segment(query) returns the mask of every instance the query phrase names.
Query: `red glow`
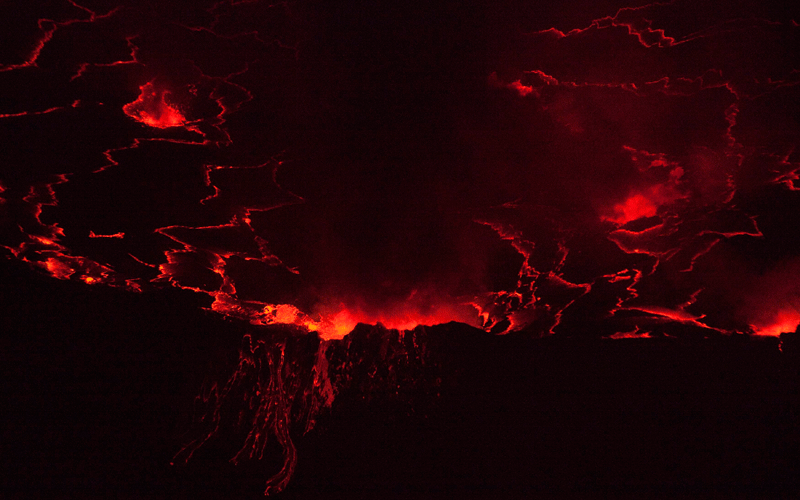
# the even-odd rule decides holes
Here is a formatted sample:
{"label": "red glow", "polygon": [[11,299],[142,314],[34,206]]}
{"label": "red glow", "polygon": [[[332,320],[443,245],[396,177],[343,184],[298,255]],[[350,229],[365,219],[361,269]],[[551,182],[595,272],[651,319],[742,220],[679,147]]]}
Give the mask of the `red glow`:
{"label": "red glow", "polygon": [[511,83],[509,87],[515,89],[522,97],[526,96],[534,91],[533,87],[523,85],[520,80],[518,80]]}
{"label": "red glow", "polygon": [[671,173],[671,182],[656,185],[642,191],[631,193],[624,201],[614,204],[608,212],[602,216],[603,219],[621,225],[641,218],[652,217],[658,214],[658,210],[662,206],[675,201],[683,196],[674,185],[684,172],[681,168],[676,168]]}
{"label": "red glow", "polygon": [[781,333],[790,332],[794,332],[800,325],[800,310],[792,309],[779,310],[770,321],[761,322],[751,325],[756,335],[765,336],[780,336]]}
{"label": "red glow", "polygon": [[[800,235],[791,218],[800,206],[797,111],[799,74],[792,47],[798,23],[727,10],[696,15],[689,2],[659,2],[601,12],[553,11],[543,2],[532,11],[520,1],[474,16],[466,9],[409,9],[398,2],[390,16],[380,1],[366,10],[252,1],[187,2],[180,10],[166,2],[134,3],[101,14],[68,0],[58,10],[44,9],[5,41],[24,34],[23,43],[0,52],[2,138],[6,139],[0,183],[0,250],[56,279],[137,290],[170,286],[195,293],[212,312],[255,325],[262,338],[248,339],[230,386],[240,384],[252,414],[252,431],[237,458],[262,456],[267,435],[276,437],[284,451],[284,467],[268,491],[282,490],[297,459],[290,437],[294,397],[305,403],[321,396],[329,407],[338,388],[328,380],[326,347],[356,343],[363,322],[407,333],[373,330],[387,339],[428,334],[416,326],[461,321],[495,335],[570,336],[577,332],[612,339],[659,337],[675,332],[721,335],[743,331],[772,337],[800,325],[800,255],[794,242]],[[300,365],[309,346],[319,349],[314,367]],[[215,397],[224,399],[229,388],[214,387]]]}
{"label": "red glow", "polygon": [[361,311],[344,309],[332,315],[325,315],[319,325],[318,330],[323,339],[334,339],[341,338],[350,333],[358,323],[375,324],[379,323],[389,329],[403,330],[411,330],[420,325],[427,326],[457,321],[473,325],[477,325],[477,312],[470,306],[457,307],[453,306],[445,306],[426,312],[417,311],[410,307],[399,306],[376,314],[372,314]]}
{"label": "red glow", "polygon": [[621,339],[644,338],[653,338],[649,331],[640,332],[637,326],[635,330],[628,332],[618,332],[607,337],[611,339]]}
{"label": "red glow", "polygon": [[123,111],[132,118],[148,126],[158,128],[165,128],[181,126],[186,123],[186,119],[182,113],[171,104],[167,102],[169,91],[156,88],[152,82],[150,82],[140,87],[141,92],[138,98],[134,101],[124,106]]}
{"label": "red glow", "polygon": [[646,197],[642,194],[634,194],[621,203],[615,204],[613,208],[613,215],[606,216],[605,218],[617,224],[624,224],[631,221],[646,217],[651,217],[656,215],[658,207],[654,202]]}
{"label": "red glow", "polygon": [[121,232],[116,233],[112,234],[97,234],[92,231],[89,232],[89,237],[92,238],[109,238],[120,239],[124,238],[125,233]]}
{"label": "red glow", "polygon": [[500,81],[496,72],[494,72],[489,75],[488,81],[489,85],[495,88],[506,88],[517,92],[522,98],[532,93],[536,90],[531,86],[524,85],[520,79],[507,84]]}
{"label": "red glow", "polygon": [[627,307],[621,307],[620,310],[639,311],[646,313],[653,316],[654,321],[659,322],[681,323],[685,325],[713,332],[729,334],[733,332],[707,325],[701,321],[706,316],[702,315],[695,315],[682,309],[681,307],[687,307],[691,302],[674,309],[657,306]]}
{"label": "red glow", "polygon": [[46,269],[55,277],[59,279],[69,279],[73,275],[75,271],[71,268],[64,262],[60,260],[53,258],[48,258],[43,264]]}
{"label": "red glow", "polygon": [[220,293],[215,295],[216,299],[211,308],[220,313],[244,318],[255,324],[271,325],[275,324],[294,325],[316,333],[324,340],[341,339],[350,333],[358,323],[371,324],[381,324],[388,329],[394,329],[403,331],[413,329],[419,326],[428,326],[456,321],[477,326],[479,317],[473,305],[463,305],[459,306],[445,305],[422,311],[409,304],[401,304],[376,313],[365,312],[357,308],[349,309],[343,304],[336,308],[326,306],[326,312],[311,316],[290,304],[266,304],[260,309],[248,308],[246,304],[241,304],[227,294]]}

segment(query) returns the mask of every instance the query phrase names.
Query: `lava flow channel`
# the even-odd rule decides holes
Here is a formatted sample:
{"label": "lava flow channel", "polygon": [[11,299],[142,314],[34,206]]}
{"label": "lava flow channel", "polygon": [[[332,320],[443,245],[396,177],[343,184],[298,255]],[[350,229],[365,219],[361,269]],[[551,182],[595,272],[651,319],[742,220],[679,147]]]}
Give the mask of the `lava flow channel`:
{"label": "lava flow channel", "polygon": [[[136,293],[166,285],[197,292],[202,307],[267,328],[280,324],[328,342],[344,342],[357,323],[379,323],[398,330],[457,320],[496,334],[626,337],[773,335],[796,329],[800,320],[800,228],[795,219],[800,210],[798,15],[774,2],[741,2],[727,10],[687,1],[615,7],[603,12],[555,5],[533,8],[516,1],[476,6],[336,2],[326,7],[301,0],[277,3],[212,1],[96,6],[65,0],[1,13],[8,42],[0,51],[0,118],[3,164],[0,180],[0,243],[4,253],[54,277],[121,287]],[[243,349],[240,370],[260,392],[253,433],[238,458],[260,455],[266,435],[275,435],[284,450],[285,468],[270,482],[268,493],[284,488],[296,456],[291,440],[293,419],[314,420],[287,410],[300,397],[328,406],[336,389],[327,381],[327,348],[309,345],[317,361],[295,373],[289,341],[262,339]]]}

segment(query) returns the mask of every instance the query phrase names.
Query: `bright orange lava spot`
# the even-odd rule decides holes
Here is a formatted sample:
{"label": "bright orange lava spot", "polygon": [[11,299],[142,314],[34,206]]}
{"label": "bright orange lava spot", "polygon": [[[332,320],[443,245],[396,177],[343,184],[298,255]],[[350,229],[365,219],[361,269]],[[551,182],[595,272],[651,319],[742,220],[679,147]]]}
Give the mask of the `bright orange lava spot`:
{"label": "bright orange lava spot", "polygon": [[295,325],[317,333],[324,339],[341,339],[350,333],[358,323],[373,324],[380,324],[389,329],[410,330],[420,325],[433,325],[457,321],[469,324],[476,325],[477,315],[470,306],[464,307],[443,306],[437,309],[422,313],[411,309],[405,310],[400,306],[390,313],[372,314],[342,308],[338,312],[320,315],[315,318],[307,315],[292,305],[288,304],[266,305],[255,322],[261,324],[278,324]]}
{"label": "bright orange lava spot", "polygon": [[520,96],[524,97],[533,92],[534,91],[533,87],[523,85],[519,79],[509,84],[509,87],[517,91]]}
{"label": "bright orange lava spot", "polygon": [[186,123],[186,119],[180,111],[166,102],[165,97],[170,93],[162,89],[158,89],[150,82],[140,87],[141,92],[138,98],[134,101],[123,106],[123,111],[132,118],[146,125],[157,128],[166,128],[180,126]]}
{"label": "bright orange lava spot", "polygon": [[606,206],[601,216],[602,219],[622,225],[638,219],[657,215],[659,207],[673,202],[686,196],[679,189],[680,180],[684,173],[682,168],[678,167],[670,171],[668,181],[630,192],[623,202],[617,203],[610,207]]}
{"label": "bright orange lava spot", "polygon": [[51,239],[39,236],[32,236],[32,240],[33,239],[38,242],[45,245],[55,245],[55,242]]}
{"label": "bright orange lava spot", "polygon": [[124,238],[125,234],[124,232],[120,232],[112,234],[97,234],[90,230],[89,234],[89,238],[113,238],[120,239]]}
{"label": "bright orange lava spot", "polygon": [[776,314],[772,322],[765,324],[755,324],[751,325],[756,335],[767,336],[778,336],[782,333],[787,332],[794,332],[800,324],[800,312],[793,310],[783,310]]}
{"label": "bright orange lava spot", "polygon": [[608,338],[613,339],[625,339],[638,338],[636,339],[645,338],[652,338],[651,332],[639,332],[638,327],[636,330],[628,332],[618,332],[614,334],[609,336]]}
{"label": "bright orange lava spot", "polygon": [[72,274],[75,273],[73,269],[63,262],[54,258],[49,258],[44,262],[44,266],[55,278],[62,279],[69,279]]}
{"label": "bright orange lava spot", "polygon": [[656,215],[658,206],[642,194],[636,194],[631,196],[621,203],[615,204],[613,208],[613,215],[604,218],[618,224],[622,224],[645,217],[651,217]]}
{"label": "bright orange lava spot", "polygon": [[389,308],[382,313],[374,314],[345,308],[332,315],[324,316],[317,330],[324,339],[337,339],[342,338],[351,332],[358,323],[373,324],[381,324],[388,329],[405,330],[411,330],[421,325],[428,326],[456,321],[477,326],[477,312],[470,306],[456,306],[444,304],[426,311],[420,311],[413,307],[401,305]]}

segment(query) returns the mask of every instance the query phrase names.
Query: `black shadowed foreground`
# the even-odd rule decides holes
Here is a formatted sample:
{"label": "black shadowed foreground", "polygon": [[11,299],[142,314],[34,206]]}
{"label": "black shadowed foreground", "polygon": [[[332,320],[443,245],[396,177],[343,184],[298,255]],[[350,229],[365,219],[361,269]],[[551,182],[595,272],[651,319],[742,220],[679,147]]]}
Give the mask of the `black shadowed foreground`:
{"label": "black shadowed foreground", "polygon": [[[358,360],[350,369],[330,374],[343,390],[306,435],[299,424],[293,430],[298,462],[294,477],[280,498],[495,498],[554,497],[696,498],[712,494],[728,498],[772,497],[797,491],[800,459],[798,347],[793,334],[777,339],[722,338],[702,341],[670,339],[610,339],[495,337],[465,325],[451,324],[410,331],[418,346],[378,327],[359,326],[332,357]],[[282,448],[271,435],[262,461],[229,462],[244,441],[233,427],[224,429],[223,439],[211,439],[185,466],[169,466],[175,452],[191,440],[193,399],[211,379],[223,380],[234,370],[243,333],[257,336],[259,329],[221,320],[195,309],[194,298],[179,290],[140,296],[44,279],[15,267],[3,266],[3,318],[17,317],[3,332],[3,491],[5,497],[82,498],[258,498],[263,494],[264,480],[282,468]]]}

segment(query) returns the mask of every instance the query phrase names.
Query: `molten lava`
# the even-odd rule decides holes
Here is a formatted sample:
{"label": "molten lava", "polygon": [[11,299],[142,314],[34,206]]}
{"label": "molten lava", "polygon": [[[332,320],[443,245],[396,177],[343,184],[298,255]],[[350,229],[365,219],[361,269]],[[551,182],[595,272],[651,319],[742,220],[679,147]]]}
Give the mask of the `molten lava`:
{"label": "molten lava", "polygon": [[[237,459],[262,456],[268,434],[278,439],[285,464],[268,491],[285,488],[296,459],[291,422],[311,422],[319,409],[330,405],[338,387],[329,375],[359,360],[330,354],[351,345],[350,335],[359,323],[384,325],[400,352],[425,334],[418,326],[458,321],[483,329],[488,334],[611,338],[717,337],[745,332],[769,336],[795,330],[800,322],[800,228],[794,215],[800,212],[800,74],[797,67],[798,18],[754,0],[719,9],[680,1],[586,9],[512,2],[457,9],[451,3],[327,2],[135,2],[99,13],[70,0],[30,5],[0,49],[0,164],[0,252],[54,278],[141,292],[168,286],[192,293],[200,307],[252,324],[264,336],[248,337],[232,380],[207,394],[211,420],[228,419],[218,402],[246,404],[238,416],[253,427]],[[206,428],[191,450],[218,434]]]}
{"label": "molten lava", "polygon": [[388,329],[404,331],[411,330],[419,326],[429,326],[457,321],[477,327],[478,319],[474,305],[431,307],[422,312],[411,304],[400,304],[382,312],[370,313],[356,308],[352,310],[342,303],[337,307],[327,306],[314,316],[308,315],[292,304],[265,304],[262,309],[244,309],[235,302],[230,302],[229,296],[218,296],[211,308],[220,313],[248,320],[254,325],[286,325],[300,327],[310,332],[315,332],[324,340],[334,340],[341,339],[347,335],[359,324],[379,324]]}
{"label": "molten lava", "polygon": [[752,325],[754,333],[761,336],[779,336],[783,333],[796,331],[800,325],[800,311],[794,309],[790,310],[783,310],[778,313],[771,323],[756,323]]}
{"label": "molten lava", "polygon": [[406,309],[401,306],[389,311],[374,314],[344,309],[332,315],[324,316],[319,323],[310,325],[310,329],[318,331],[323,339],[341,339],[352,331],[357,324],[379,324],[388,329],[393,330],[408,331],[420,326],[428,326],[447,323],[454,321],[477,326],[477,315],[471,306],[457,307],[444,307],[440,309],[424,312]]}
{"label": "molten lava", "polygon": [[652,217],[656,215],[658,207],[651,199],[642,194],[634,194],[628,198],[622,203],[614,205],[613,210],[614,215],[606,218],[614,223],[622,225],[641,218]]}
{"label": "molten lava", "polygon": [[140,87],[141,92],[138,98],[134,101],[123,106],[123,111],[132,118],[148,126],[162,129],[181,126],[185,124],[186,120],[183,114],[173,105],[168,102],[170,92],[166,90],[157,88],[152,81]]}

